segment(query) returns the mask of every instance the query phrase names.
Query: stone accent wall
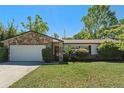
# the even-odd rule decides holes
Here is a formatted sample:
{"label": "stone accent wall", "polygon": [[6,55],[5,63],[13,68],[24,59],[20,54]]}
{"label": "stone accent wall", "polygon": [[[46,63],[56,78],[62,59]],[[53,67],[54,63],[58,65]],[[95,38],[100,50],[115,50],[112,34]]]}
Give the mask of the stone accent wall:
{"label": "stone accent wall", "polygon": [[42,35],[42,36],[39,34],[35,32],[28,32],[26,33],[25,33],[21,35],[15,37],[4,41],[3,44],[4,42],[4,46],[8,47],[10,45],[37,45],[48,44],[52,44],[53,41],[52,38]]}

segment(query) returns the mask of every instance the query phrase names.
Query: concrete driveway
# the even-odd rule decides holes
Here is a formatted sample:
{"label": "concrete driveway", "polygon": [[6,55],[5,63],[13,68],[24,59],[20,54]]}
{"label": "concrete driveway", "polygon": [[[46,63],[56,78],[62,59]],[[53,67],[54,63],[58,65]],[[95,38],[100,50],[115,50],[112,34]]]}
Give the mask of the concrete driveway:
{"label": "concrete driveway", "polygon": [[4,88],[8,87],[12,84],[17,81],[30,72],[37,68],[40,64],[39,62],[7,62],[5,63],[0,63],[0,88]]}

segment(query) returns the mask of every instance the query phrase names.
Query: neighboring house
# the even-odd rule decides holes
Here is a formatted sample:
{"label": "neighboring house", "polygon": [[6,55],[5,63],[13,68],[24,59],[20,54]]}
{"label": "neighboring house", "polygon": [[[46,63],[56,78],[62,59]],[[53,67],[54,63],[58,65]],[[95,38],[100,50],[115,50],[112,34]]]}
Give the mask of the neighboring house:
{"label": "neighboring house", "polygon": [[3,41],[2,42],[6,48],[7,47],[9,50],[9,61],[43,61],[42,54],[42,49],[46,48],[47,47],[51,47],[53,50],[53,58],[56,59],[54,58],[59,58],[60,61],[64,60],[63,59],[63,41],[59,39],[54,38],[46,35],[42,34],[32,31],[28,31],[28,32],[23,33],[16,36]]}
{"label": "neighboring house", "polygon": [[90,54],[93,55],[97,54],[97,49],[98,45],[104,42],[105,41],[111,41],[115,43],[120,43],[121,41],[114,40],[110,39],[94,39],[90,40],[92,39],[87,40],[83,40],[82,38],[82,40],[78,40],[74,39],[75,40],[63,40],[64,42],[64,47],[65,51],[68,47],[75,49],[81,48],[85,48],[88,49]]}

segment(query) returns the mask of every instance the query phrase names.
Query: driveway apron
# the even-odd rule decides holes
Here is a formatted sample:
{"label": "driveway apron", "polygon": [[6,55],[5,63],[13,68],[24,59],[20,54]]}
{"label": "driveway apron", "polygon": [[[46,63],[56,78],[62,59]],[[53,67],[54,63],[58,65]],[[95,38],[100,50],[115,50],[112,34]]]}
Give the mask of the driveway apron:
{"label": "driveway apron", "polygon": [[10,86],[12,84],[20,79],[24,76],[38,67],[39,67],[40,63],[35,64],[37,63],[35,62],[29,62],[31,63],[23,62],[19,63],[21,62],[7,62],[5,63],[0,63],[0,88],[6,88]]}

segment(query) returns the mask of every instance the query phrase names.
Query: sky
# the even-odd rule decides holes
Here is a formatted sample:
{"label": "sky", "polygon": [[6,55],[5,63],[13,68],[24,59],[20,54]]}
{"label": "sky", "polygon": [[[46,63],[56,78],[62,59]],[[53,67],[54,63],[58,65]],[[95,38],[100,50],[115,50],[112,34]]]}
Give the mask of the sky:
{"label": "sky", "polygon": [[[88,8],[92,7],[89,5],[78,5],[72,6],[74,5],[64,6],[59,6],[50,5],[52,6],[44,5],[35,5],[33,6],[29,5],[25,6],[21,6],[17,5],[19,6],[0,6],[0,22],[1,22],[6,26],[10,20],[11,21],[14,17],[15,21],[15,25],[19,26],[18,27],[18,30],[19,32],[22,27],[20,23],[22,22],[26,22],[27,20],[27,16],[31,16],[34,20],[36,14],[39,14],[43,19],[43,21],[48,23],[49,28],[48,35],[50,35],[50,36],[54,33],[58,33],[60,37],[64,37],[64,29],[65,31],[66,37],[70,37],[79,32],[80,32],[84,25],[81,21],[81,18],[87,14]],[[123,18],[124,18],[124,6],[110,6],[110,8],[111,10],[116,12],[116,16],[118,19]]]}

